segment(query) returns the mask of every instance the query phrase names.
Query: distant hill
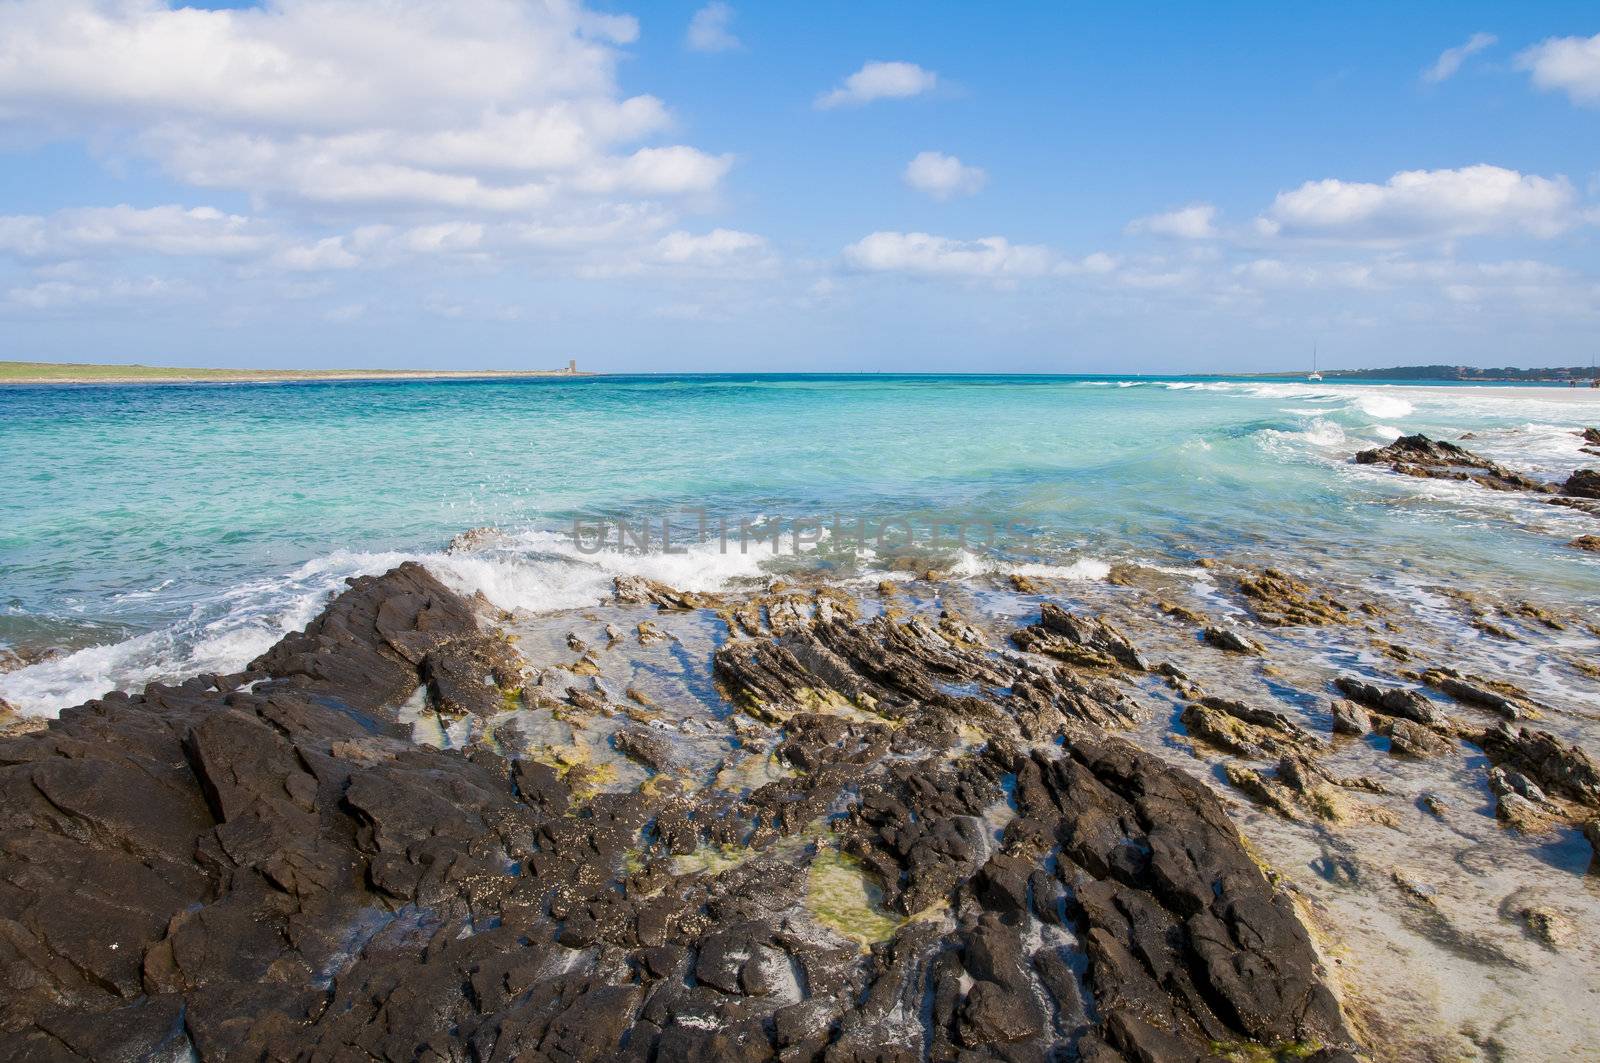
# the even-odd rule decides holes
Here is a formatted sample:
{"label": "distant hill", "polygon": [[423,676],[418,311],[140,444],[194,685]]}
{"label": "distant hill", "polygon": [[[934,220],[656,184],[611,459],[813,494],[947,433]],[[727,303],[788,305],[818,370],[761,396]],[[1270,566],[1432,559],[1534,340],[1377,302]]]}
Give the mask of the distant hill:
{"label": "distant hill", "polygon": [[1510,367],[1492,368],[1440,365],[1425,365],[1370,369],[1323,370],[1324,378],[1387,380],[1501,381],[1568,383],[1572,381],[1587,382],[1596,379],[1600,372],[1588,366],[1526,369]]}

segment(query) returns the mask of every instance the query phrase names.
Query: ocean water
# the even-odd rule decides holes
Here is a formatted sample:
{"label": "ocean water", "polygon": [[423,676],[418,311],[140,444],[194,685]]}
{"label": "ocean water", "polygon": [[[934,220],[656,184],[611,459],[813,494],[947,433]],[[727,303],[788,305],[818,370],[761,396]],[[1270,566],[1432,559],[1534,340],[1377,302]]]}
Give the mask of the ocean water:
{"label": "ocean water", "polygon": [[[564,380],[0,387],[0,644],[48,659],[0,676],[0,696],[28,713],[47,714],[112,689],[238,666],[311,618],[345,578],[418,557],[453,586],[535,614],[598,603],[618,572],[637,572],[700,590],[809,565],[852,579],[902,578],[931,567],[956,575],[1017,571],[1095,581],[1121,560],[1191,572],[1200,558],[1234,557],[1417,593],[1432,580],[1588,609],[1600,608],[1600,558],[1568,548],[1571,537],[1600,530],[1594,518],[1528,499],[1353,465],[1354,452],[1415,431],[1456,440],[1519,469],[1557,480],[1597,458],[1581,453],[1575,430],[1600,423],[1600,392],[1543,388],[1266,383],[1197,378],[858,376],[599,377]],[[598,520],[652,521],[648,548],[590,550]],[[450,537],[479,525],[505,532],[488,550],[447,556]],[[740,525],[780,534],[778,557],[769,539],[740,548]],[[675,553],[661,552],[660,519],[672,514]]]}

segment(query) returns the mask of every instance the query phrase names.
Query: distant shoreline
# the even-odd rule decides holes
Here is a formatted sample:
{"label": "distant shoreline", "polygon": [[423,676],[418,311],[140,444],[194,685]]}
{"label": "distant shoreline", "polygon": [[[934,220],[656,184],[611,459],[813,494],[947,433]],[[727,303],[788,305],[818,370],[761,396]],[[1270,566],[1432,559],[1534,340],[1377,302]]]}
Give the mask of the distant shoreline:
{"label": "distant shoreline", "polygon": [[[481,370],[388,369],[240,369],[163,367],[134,364],[55,363],[26,361],[0,361],[0,385],[99,385],[496,380],[583,378],[616,375],[569,369]],[[817,372],[685,373],[659,372],[623,373],[627,376],[732,376],[913,377],[986,377],[1119,379],[1155,381],[1203,378],[1221,381],[1277,383],[1310,383],[1303,372],[1090,373],[1028,372],[1001,373],[987,372],[916,373],[838,370]],[[1511,385],[1525,389],[1590,390],[1587,379],[1566,377],[1533,375],[1542,371],[1527,370],[1525,376],[1396,376],[1397,370],[1325,370],[1323,383],[1382,385],[1411,387],[1493,385]]]}
{"label": "distant shoreline", "polygon": [[544,370],[386,370],[382,369],[288,370],[221,369],[103,364],[0,361],[0,385],[199,383],[267,383],[341,381],[557,378],[588,377],[596,374],[570,369]]}

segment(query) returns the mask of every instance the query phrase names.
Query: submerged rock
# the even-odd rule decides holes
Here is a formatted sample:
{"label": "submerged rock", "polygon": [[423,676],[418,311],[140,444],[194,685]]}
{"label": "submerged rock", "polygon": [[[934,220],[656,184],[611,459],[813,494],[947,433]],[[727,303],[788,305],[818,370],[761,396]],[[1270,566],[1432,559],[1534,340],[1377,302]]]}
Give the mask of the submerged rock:
{"label": "submerged rock", "polygon": [[1343,624],[1350,621],[1352,615],[1345,605],[1329,596],[1315,592],[1309,585],[1277,569],[1267,568],[1241,579],[1238,587],[1254,615],[1263,622],[1278,626]]}
{"label": "submerged rock", "polygon": [[446,546],[446,553],[452,555],[473,552],[508,545],[511,541],[511,536],[496,526],[481,526],[455,535]]}
{"label": "submerged rock", "polygon": [[1234,629],[1207,625],[1202,631],[1203,642],[1223,650],[1241,654],[1258,655],[1264,653],[1261,647]]}

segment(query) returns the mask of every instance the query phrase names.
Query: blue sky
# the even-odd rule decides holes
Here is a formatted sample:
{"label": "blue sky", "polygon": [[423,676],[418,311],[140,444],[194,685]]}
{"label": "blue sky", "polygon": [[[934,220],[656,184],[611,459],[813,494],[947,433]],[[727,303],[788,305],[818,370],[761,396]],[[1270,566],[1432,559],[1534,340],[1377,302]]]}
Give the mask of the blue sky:
{"label": "blue sky", "polygon": [[0,0],[0,358],[194,365],[540,367],[575,359],[597,370],[1231,371],[1299,368],[1316,340],[1325,364],[1586,364],[1600,342],[1600,15],[1593,3],[1349,5],[591,4],[469,0],[449,5],[352,0],[290,0],[183,7],[154,0]]}

